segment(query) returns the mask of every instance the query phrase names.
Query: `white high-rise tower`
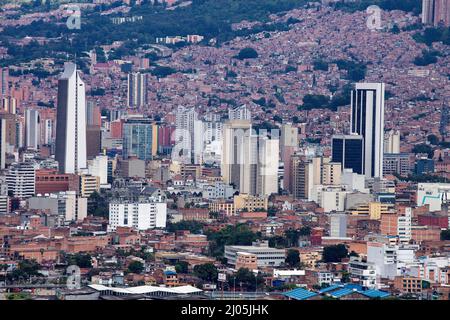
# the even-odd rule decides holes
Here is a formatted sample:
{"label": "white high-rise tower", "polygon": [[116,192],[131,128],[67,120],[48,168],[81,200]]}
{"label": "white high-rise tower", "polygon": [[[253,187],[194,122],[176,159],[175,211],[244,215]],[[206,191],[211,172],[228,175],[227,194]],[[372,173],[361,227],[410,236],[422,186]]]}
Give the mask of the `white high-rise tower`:
{"label": "white high-rise tower", "polygon": [[376,177],[383,178],[384,129],[385,83],[357,83],[355,90],[352,91],[351,104],[351,133],[360,135],[364,138],[363,168],[363,172],[367,178]]}
{"label": "white high-rise tower", "polygon": [[79,173],[81,169],[87,168],[86,151],[86,112],[85,85],[77,71],[76,64],[72,63],[65,63],[65,68],[63,73],[59,80],[58,85],[57,119],[56,134],[56,141],[55,158],[59,164],[59,171],[62,173]]}

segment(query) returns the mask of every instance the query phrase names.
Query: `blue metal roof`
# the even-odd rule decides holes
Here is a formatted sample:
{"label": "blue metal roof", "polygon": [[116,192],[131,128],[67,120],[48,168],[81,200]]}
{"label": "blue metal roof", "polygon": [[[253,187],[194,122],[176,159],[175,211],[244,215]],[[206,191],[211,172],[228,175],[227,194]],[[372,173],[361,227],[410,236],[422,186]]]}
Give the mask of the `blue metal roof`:
{"label": "blue metal roof", "polygon": [[351,294],[355,292],[360,292],[356,289],[347,288],[344,288],[337,290],[329,294],[334,298],[340,298],[349,294]]}
{"label": "blue metal roof", "polygon": [[318,295],[317,293],[313,292],[303,288],[298,288],[291,291],[284,293],[284,295],[290,298],[297,300],[305,300]]}
{"label": "blue metal roof", "polygon": [[332,285],[328,287],[324,288],[320,290],[319,291],[320,294],[326,293],[343,287],[343,285],[339,284],[335,284],[333,285]]}
{"label": "blue metal roof", "polygon": [[384,298],[390,296],[390,293],[383,291],[375,289],[372,289],[364,291],[361,292],[362,294],[371,298]]}

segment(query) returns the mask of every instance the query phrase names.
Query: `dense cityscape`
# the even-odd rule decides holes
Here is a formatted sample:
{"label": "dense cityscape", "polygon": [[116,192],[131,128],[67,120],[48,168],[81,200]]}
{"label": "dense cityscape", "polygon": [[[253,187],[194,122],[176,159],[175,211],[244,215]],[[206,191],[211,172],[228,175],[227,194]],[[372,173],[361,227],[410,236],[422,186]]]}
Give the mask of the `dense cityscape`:
{"label": "dense cityscape", "polygon": [[0,300],[450,300],[450,107],[450,0],[191,0],[154,0],[16,1],[0,0]]}

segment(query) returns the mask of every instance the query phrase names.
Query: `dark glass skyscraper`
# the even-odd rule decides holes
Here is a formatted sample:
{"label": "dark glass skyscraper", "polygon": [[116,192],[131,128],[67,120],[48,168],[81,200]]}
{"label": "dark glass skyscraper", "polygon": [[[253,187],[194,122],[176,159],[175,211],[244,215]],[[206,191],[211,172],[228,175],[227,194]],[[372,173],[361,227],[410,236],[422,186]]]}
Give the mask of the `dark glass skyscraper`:
{"label": "dark glass skyscraper", "polygon": [[332,137],[332,162],[336,162],[341,163],[343,169],[352,169],[354,173],[363,174],[363,161],[364,141],[362,136],[358,135],[337,135]]}

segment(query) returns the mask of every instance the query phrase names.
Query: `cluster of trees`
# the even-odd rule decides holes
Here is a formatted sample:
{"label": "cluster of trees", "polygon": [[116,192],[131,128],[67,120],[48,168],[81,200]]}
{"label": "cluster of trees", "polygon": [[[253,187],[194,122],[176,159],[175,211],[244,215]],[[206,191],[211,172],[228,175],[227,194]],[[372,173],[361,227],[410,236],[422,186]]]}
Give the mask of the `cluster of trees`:
{"label": "cluster of trees", "polygon": [[81,268],[92,268],[92,258],[90,254],[80,253],[75,253],[77,254],[70,255],[66,255],[66,258],[68,265],[76,265]]}
{"label": "cluster of trees", "polygon": [[[19,262],[18,267],[11,272],[7,274],[8,281],[12,281],[17,282],[26,281],[34,277],[42,277],[43,275],[39,273],[40,265],[34,260],[23,260]],[[7,271],[8,265],[4,264],[1,264],[0,269]]]}
{"label": "cluster of trees", "polygon": [[249,229],[247,225],[241,224],[232,226],[228,226],[224,228],[217,232],[207,232],[207,237],[210,242],[209,251],[210,255],[219,258],[223,257],[225,245],[251,245],[253,241],[261,238],[260,235],[253,232]]}
{"label": "cluster of trees", "polygon": [[446,229],[448,230],[442,230],[441,233],[440,237],[442,241],[450,240],[450,229]]}
{"label": "cluster of trees", "polygon": [[281,248],[286,248],[298,246],[299,241],[300,237],[309,236],[311,233],[311,228],[306,226],[299,229],[289,229],[285,231],[283,236],[275,236],[270,238],[269,241],[269,245],[270,247]]}
{"label": "cluster of trees", "polygon": [[96,216],[107,218],[109,217],[109,202],[106,196],[96,191],[92,193],[88,199],[88,213],[93,215]]}
{"label": "cluster of trees", "polygon": [[343,244],[339,244],[337,245],[333,245],[324,247],[323,252],[323,256],[322,260],[327,263],[330,262],[341,262],[342,259],[348,257],[348,252],[347,247]]}
{"label": "cluster of trees", "polygon": [[237,55],[236,54],[235,58],[241,60],[249,59],[253,59],[258,57],[258,53],[255,49],[250,47],[246,47],[246,48],[241,49]]}
{"label": "cluster of trees", "polygon": [[302,105],[298,106],[298,110],[326,109],[329,109],[333,111],[336,111],[338,107],[348,105],[350,102],[350,91],[346,92],[338,93],[331,98],[329,96],[314,94],[308,94],[304,96]]}
{"label": "cluster of trees", "polygon": [[132,261],[128,266],[127,271],[131,273],[139,274],[142,273],[144,269],[144,265],[139,261]]}
{"label": "cluster of trees", "polygon": [[196,221],[190,221],[185,220],[175,223],[167,223],[167,227],[166,228],[168,232],[175,232],[179,230],[187,230],[194,234],[198,234],[202,233],[203,228],[204,224],[200,222]]}
{"label": "cluster of trees", "polygon": [[439,52],[434,50],[428,51],[429,50],[425,50],[422,52],[422,56],[419,56],[415,58],[414,63],[415,65],[420,66],[425,66],[436,63],[438,60],[438,58],[436,57],[440,56],[440,53]]}
{"label": "cluster of trees", "polygon": [[416,154],[423,153],[428,155],[428,158],[432,158],[434,151],[433,147],[429,146],[431,145],[423,144],[418,144],[413,147],[412,152]]}
{"label": "cluster of trees", "polygon": [[417,15],[421,12],[422,0],[367,0],[360,0],[358,1],[339,2],[335,4],[336,9],[344,10],[350,12],[361,11],[365,11],[368,7],[372,5],[376,5],[385,10],[399,10],[407,12],[412,12]]}
{"label": "cluster of trees", "polygon": [[[1,62],[7,65],[30,60],[45,56],[54,57],[57,52],[64,52],[74,55],[81,56],[82,52],[98,47],[98,39],[102,39],[102,44],[107,44],[116,41],[124,41],[123,50],[119,51],[121,56],[131,54],[139,47],[145,44],[154,43],[156,37],[195,34],[203,35],[207,39],[216,38],[219,44],[234,38],[240,32],[232,29],[231,24],[245,20],[268,22],[270,14],[278,13],[305,6],[310,1],[304,0],[194,0],[191,5],[177,10],[165,10],[165,6],[158,2],[154,4],[147,2],[139,6],[133,6],[128,14],[130,16],[143,16],[142,20],[136,22],[117,25],[113,24],[108,15],[101,15],[100,10],[108,7],[84,8],[80,29],[68,29],[65,23],[37,21],[25,26],[9,26],[4,29],[0,38],[1,45],[6,45],[11,58]],[[13,38],[18,39],[26,36],[56,38],[61,36],[61,40],[51,41],[44,46],[33,42],[33,47],[15,45],[8,39]],[[266,28],[279,28],[283,26],[266,26]],[[119,58],[116,54],[115,58]]]}
{"label": "cluster of trees", "polygon": [[431,28],[426,28],[423,32],[419,32],[414,35],[413,38],[418,42],[424,43],[430,46],[435,42],[442,42],[445,44],[450,45],[450,27],[444,28],[446,27],[441,27],[433,28],[429,27]]}

